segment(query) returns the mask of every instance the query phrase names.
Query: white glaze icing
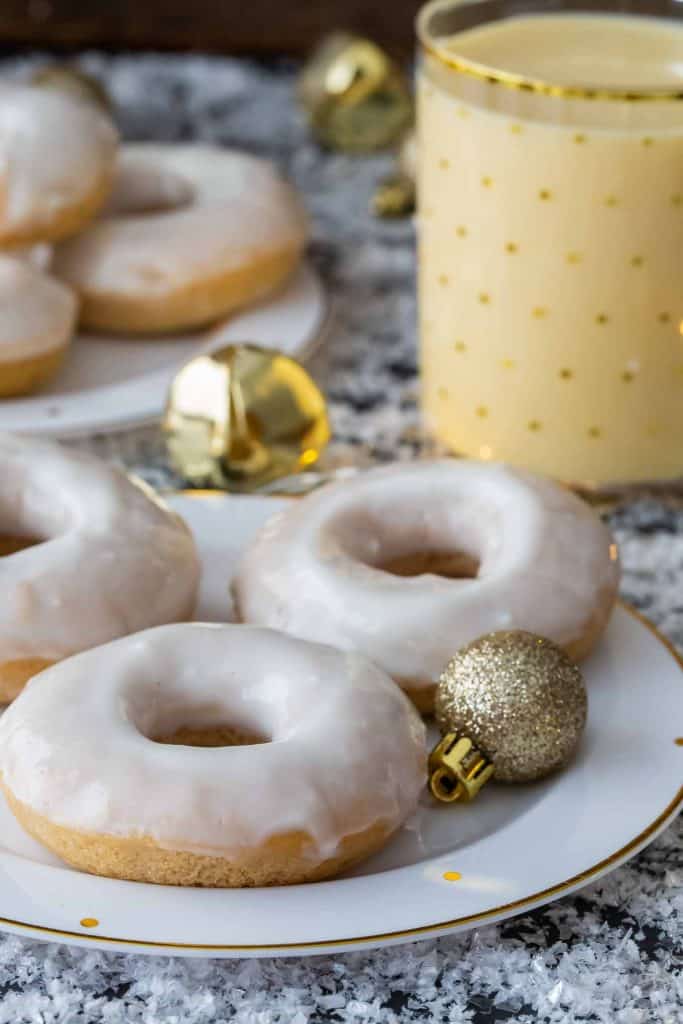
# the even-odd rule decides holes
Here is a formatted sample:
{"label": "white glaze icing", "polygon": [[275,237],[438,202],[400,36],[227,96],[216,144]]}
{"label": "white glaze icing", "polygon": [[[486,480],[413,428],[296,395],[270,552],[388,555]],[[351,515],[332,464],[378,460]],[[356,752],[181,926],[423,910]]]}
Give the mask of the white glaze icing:
{"label": "white glaze icing", "polygon": [[[163,847],[217,855],[260,844],[276,834],[304,830],[313,837],[312,862],[333,855],[341,838],[381,821],[395,828],[413,812],[425,783],[425,730],[416,712],[391,679],[364,658],[267,630],[244,626],[189,624],[149,630],[74,657],[35,677],[0,720],[0,770],[4,784],[17,798],[54,823],[82,831],[119,836],[150,836]],[[207,748],[162,744],[149,739],[171,735],[182,726],[199,729],[221,724],[272,740],[256,745]]]}
{"label": "white glaze icing", "polygon": [[194,199],[195,191],[189,180],[165,165],[165,161],[159,161],[144,152],[138,152],[136,146],[123,147],[119,155],[112,191],[102,213],[102,217],[118,217],[124,215],[165,211],[187,205]]}
{"label": "white glaze icing", "polygon": [[29,231],[39,236],[41,225],[50,225],[62,212],[78,205],[99,188],[115,159],[117,135],[110,119],[94,107],[55,90],[3,82],[0,86],[0,235]]}
{"label": "white glaze icing", "polygon": [[162,146],[141,144],[124,147],[119,164],[120,176],[115,189],[118,207],[168,205],[170,197],[184,203],[180,182],[193,192],[193,200],[176,208],[104,217],[79,236],[59,246],[55,256],[55,271],[78,289],[103,295],[160,296],[182,289],[191,289],[195,283],[248,267],[257,260],[284,250],[304,248],[307,231],[306,220],[294,190],[280,179],[270,163],[240,152],[203,146]]}
{"label": "white glaze icing", "polygon": [[2,364],[39,356],[61,348],[69,342],[74,330],[77,311],[77,300],[71,289],[45,273],[33,263],[35,251],[44,247],[32,247],[22,259],[0,254],[0,373]]}
{"label": "white glaze icing", "polygon": [[33,537],[45,541],[0,559],[0,663],[33,657],[55,660],[141,629],[191,616],[200,569],[193,541],[185,524],[150,493],[149,489],[132,481],[124,473],[88,455],[48,442],[0,434],[0,534]]}
{"label": "white glaze icing", "polygon": [[[345,482],[326,486],[292,505],[268,523],[244,557],[233,588],[242,619],[306,638],[362,651],[396,679],[429,687],[457,648],[492,630],[523,628],[567,645],[581,636],[597,607],[616,587],[619,571],[610,535],[594,512],[578,498],[550,481],[500,465],[461,460],[442,460],[398,465],[365,472]],[[476,579],[448,579],[426,574],[409,578],[393,575],[373,567],[397,557],[426,550],[466,552],[480,562]]]}

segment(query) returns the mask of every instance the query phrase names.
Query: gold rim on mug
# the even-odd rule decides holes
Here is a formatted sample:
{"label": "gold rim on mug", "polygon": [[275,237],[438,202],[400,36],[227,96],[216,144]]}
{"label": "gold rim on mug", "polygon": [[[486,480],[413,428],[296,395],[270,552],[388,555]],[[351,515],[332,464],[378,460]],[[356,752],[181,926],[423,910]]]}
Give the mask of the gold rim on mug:
{"label": "gold rim on mug", "polygon": [[561,85],[492,67],[449,52],[439,44],[432,34],[429,25],[434,15],[466,6],[468,0],[433,0],[421,9],[416,20],[417,35],[422,49],[452,70],[488,83],[522,91],[537,93],[553,97],[574,100],[589,100],[626,102],[683,101],[683,90],[632,90],[606,89]]}
{"label": "gold rim on mug", "polygon": [[[467,925],[494,921],[503,915],[528,910],[574,890],[600,876],[643,848],[679,809],[683,803],[683,785],[675,796],[647,827],[614,853],[566,880],[526,897],[470,915],[404,930],[353,937],[297,943],[238,945],[185,943],[134,939],[58,929],[22,921],[0,917],[0,924],[11,928],[26,929],[29,934],[37,934],[52,938],[72,939],[149,949],[187,950],[212,952],[255,952],[298,951],[342,946],[349,947],[393,940],[416,940]],[[666,649],[683,672],[683,658],[672,644],[645,616],[622,600],[618,605],[644,626]]]}

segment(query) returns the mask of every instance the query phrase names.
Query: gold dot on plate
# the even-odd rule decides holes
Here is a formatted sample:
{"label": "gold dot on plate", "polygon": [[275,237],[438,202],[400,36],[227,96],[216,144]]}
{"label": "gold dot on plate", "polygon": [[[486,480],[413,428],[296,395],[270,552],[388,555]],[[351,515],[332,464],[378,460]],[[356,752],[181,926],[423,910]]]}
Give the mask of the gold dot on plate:
{"label": "gold dot on plate", "polygon": [[480,304],[486,305],[490,304],[491,299],[490,294],[485,292],[481,292],[478,296],[478,300]]}
{"label": "gold dot on plate", "polygon": [[583,261],[583,254],[577,251],[572,250],[567,252],[565,258],[567,263],[571,265],[577,265]]}
{"label": "gold dot on plate", "polygon": [[604,325],[609,322],[609,318],[607,314],[603,313],[598,313],[595,318],[595,322],[600,325]]}
{"label": "gold dot on plate", "polygon": [[630,265],[635,268],[639,268],[643,266],[644,262],[644,258],[639,255],[634,255],[630,260]]}
{"label": "gold dot on plate", "polygon": [[619,205],[619,199],[615,195],[611,194],[604,197],[604,205],[611,208],[615,207]]}
{"label": "gold dot on plate", "polygon": [[589,437],[593,439],[597,439],[602,436],[602,432],[600,428],[596,426],[591,426],[587,432]]}
{"label": "gold dot on plate", "polygon": [[455,340],[454,347],[455,351],[462,353],[466,351],[467,347],[466,343],[462,340]]}
{"label": "gold dot on plate", "polygon": [[547,307],[537,306],[532,311],[532,316],[536,319],[544,319],[548,317],[549,311]]}
{"label": "gold dot on plate", "polygon": [[621,373],[621,377],[622,381],[628,383],[632,382],[635,378],[635,374],[630,370],[626,370]]}
{"label": "gold dot on plate", "polygon": [[461,880],[462,876],[460,872],[456,871],[445,871],[442,876],[446,881],[453,882]]}
{"label": "gold dot on plate", "polygon": [[682,747],[683,747],[683,737],[676,737],[674,741],[675,745]]}
{"label": "gold dot on plate", "polygon": [[648,148],[654,146],[654,139],[648,136],[641,139],[641,146]]}
{"label": "gold dot on plate", "polygon": [[683,193],[676,193],[671,196],[671,201],[672,205],[677,206],[683,206]]}
{"label": "gold dot on plate", "polygon": [[438,281],[441,286],[448,286],[450,279],[448,275],[443,273],[438,276]]}
{"label": "gold dot on plate", "polygon": [[516,123],[512,123],[509,127],[510,132],[513,134],[522,134],[524,129],[522,124]]}
{"label": "gold dot on plate", "polygon": [[475,411],[477,416],[480,418],[488,418],[488,408],[485,406],[478,406]]}
{"label": "gold dot on plate", "polygon": [[514,254],[519,251],[519,247],[517,243],[513,242],[508,242],[505,246],[505,250],[509,253]]}
{"label": "gold dot on plate", "polygon": [[543,201],[549,201],[552,197],[552,191],[546,188],[539,190],[538,195],[539,199]]}
{"label": "gold dot on plate", "polygon": [[466,107],[461,106],[458,107],[456,112],[458,117],[465,119],[470,116],[470,112]]}
{"label": "gold dot on plate", "polygon": [[517,364],[515,360],[508,358],[504,358],[500,360],[500,366],[504,369],[512,369],[516,368]]}
{"label": "gold dot on plate", "polygon": [[438,398],[441,400],[448,400],[449,396],[448,389],[444,387],[440,387],[437,392]]}
{"label": "gold dot on plate", "polygon": [[671,315],[667,312],[660,312],[657,317],[658,322],[662,324],[666,324],[670,323],[671,319]]}
{"label": "gold dot on plate", "polygon": [[462,225],[458,225],[455,230],[457,237],[462,238],[466,237],[468,233],[466,226]]}
{"label": "gold dot on plate", "polygon": [[488,188],[493,187],[493,179],[489,176],[486,175],[481,178],[481,183],[483,187]]}
{"label": "gold dot on plate", "polygon": [[563,368],[559,370],[559,377],[564,380],[568,380],[572,379],[574,375],[573,371],[569,368]]}
{"label": "gold dot on plate", "polygon": [[587,142],[587,136],[582,133],[578,133],[573,136],[573,140],[575,144],[583,144]]}
{"label": "gold dot on plate", "polygon": [[99,920],[93,917],[85,917],[80,920],[80,925],[85,928],[93,928],[99,926]]}
{"label": "gold dot on plate", "polygon": [[447,170],[451,167],[450,161],[446,158],[441,158],[439,161],[439,168],[443,170]]}
{"label": "gold dot on plate", "polygon": [[540,421],[533,419],[528,422],[527,426],[529,431],[534,432],[540,432],[542,425]]}

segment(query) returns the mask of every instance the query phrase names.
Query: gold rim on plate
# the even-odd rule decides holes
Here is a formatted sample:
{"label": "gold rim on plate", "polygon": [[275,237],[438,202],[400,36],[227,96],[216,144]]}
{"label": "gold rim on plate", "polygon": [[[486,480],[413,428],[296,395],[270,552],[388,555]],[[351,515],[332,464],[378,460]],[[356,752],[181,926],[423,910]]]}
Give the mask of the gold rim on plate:
{"label": "gold rim on plate", "polygon": [[[53,938],[84,940],[96,943],[109,943],[147,949],[192,950],[209,953],[225,951],[250,953],[254,952],[297,951],[369,944],[391,940],[427,938],[434,933],[444,932],[466,925],[486,922],[506,914],[531,909],[580,886],[603,874],[606,869],[618,865],[647,844],[674,814],[683,802],[683,785],[664,809],[648,826],[618,850],[590,867],[562,882],[525,897],[477,913],[404,930],[343,938],[305,942],[270,944],[204,944],[143,940],[64,930],[0,917],[0,926],[23,929]],[[618,605],[644,626],[663,645],[683,671],[683,658],[668,639],[643,615],[625,602],[619,600]]]}

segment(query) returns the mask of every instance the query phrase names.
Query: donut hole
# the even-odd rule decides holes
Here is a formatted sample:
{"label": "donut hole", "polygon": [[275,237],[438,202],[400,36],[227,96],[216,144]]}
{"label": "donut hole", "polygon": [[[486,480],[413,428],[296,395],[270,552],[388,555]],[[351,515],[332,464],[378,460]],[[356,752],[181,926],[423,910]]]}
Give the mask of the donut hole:
{"label": "donut hole", "polygon": [[46,538],[35,537],[31,536],[0,535],[0,558],[9,556],[17,553],[23,550],[39,545],[45,542]]}
{"label": "donut hole", "polygon": [[244,710],[234,713],[221,702],[210,699],[190,701],[171,684],[162,688],[150,678],[147,685],[136,687],[127,699],[126,716],[142,736],[156,744],[204,748],[255,745],[271,742],[272,738],[257,722],[253,715]]}
{"label": "donut hole", "polygon": [[491,518],[490,511],[481,507],[474,501],[446,502],[437,494],[430,503],[413,500],[389,500],[375,488],[355,504],[344,509],[331,519],[324,532],[323,545],[374,571],[401,578],[415,578],[428,575],[450,580],[473,580],[481,575],[487,554],[486,531],[484,526]]}
{"label": "donut hole", "polygon": [[402,577],[415,577],[428,574],[448,579],[476,579],[479,573],[480,565],[479,559],[463,551],[431,551],[425,550],[395,555],[384,559],[372,566],[383,572]]}
{"label": "donut hole", "polygon": [[168,735],[149,737],[153,742],[166,745],[178,745],[194,747],[211,748],[258,745],[270,742],[268,737],[251,732],[247,732],[228,725],[218,725],[209,727],[181,726]]}

